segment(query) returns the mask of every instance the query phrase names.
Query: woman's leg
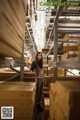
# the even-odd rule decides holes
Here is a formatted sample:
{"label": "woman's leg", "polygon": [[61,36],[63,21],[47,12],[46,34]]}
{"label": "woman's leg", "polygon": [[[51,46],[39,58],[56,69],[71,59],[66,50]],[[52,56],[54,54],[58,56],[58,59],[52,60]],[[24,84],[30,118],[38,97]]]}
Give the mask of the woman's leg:
{"label": "woman's leg", "polygon": [[38,104],[41,104],[43,99],[43,79],[37,79],[37,90],[36,88],[37,101]]}

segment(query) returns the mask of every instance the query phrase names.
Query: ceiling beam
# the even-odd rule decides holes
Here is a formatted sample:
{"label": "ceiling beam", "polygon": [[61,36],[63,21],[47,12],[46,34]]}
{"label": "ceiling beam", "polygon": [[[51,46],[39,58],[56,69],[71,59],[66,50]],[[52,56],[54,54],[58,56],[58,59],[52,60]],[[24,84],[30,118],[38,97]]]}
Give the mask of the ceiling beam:
{"label": "ceiling beam", "polygon": [[[62,27],[75,28],[80,28],[80,22],[78,23],[58,23],[58,27]],[[53,24],[50,24],[48,28],[51,28]]]}
{"label": "ceiling beam", "polygon": [[74,33],[80,33],[80,30],[77,30],[73,29],[75,30],[71,30],[65,29],[67,30],[62,29],[64,30],[59,29],[58,32],[59,33],[63,33],[67,34],[68,32],[68,34],[72,33],[76,34]]}
{"label": "ceiling beam", "polygon": [[[76,10],[75,8],[74,10],[70,9],[72,10],[64,9],[62,12],[61,16],[80,16],[80,10]],[[56,14],[56,10],[54,8],[53,11],[54,17]],[[52,15],[51,14],[51,16],[52,16]]]}

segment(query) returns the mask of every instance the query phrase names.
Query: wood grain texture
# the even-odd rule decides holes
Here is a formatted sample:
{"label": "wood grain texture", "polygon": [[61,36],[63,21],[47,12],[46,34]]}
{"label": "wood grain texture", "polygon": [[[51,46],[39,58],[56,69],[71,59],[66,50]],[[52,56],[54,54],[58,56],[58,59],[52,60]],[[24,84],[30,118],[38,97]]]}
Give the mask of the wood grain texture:
{"label": "wood grain texture", "polygon": [[26,0],[0,0],[0,56],[4,56],[8,57],[19,58],[21,57],[22,49],[23,42],[25,34],[25,28],[26,12]]}

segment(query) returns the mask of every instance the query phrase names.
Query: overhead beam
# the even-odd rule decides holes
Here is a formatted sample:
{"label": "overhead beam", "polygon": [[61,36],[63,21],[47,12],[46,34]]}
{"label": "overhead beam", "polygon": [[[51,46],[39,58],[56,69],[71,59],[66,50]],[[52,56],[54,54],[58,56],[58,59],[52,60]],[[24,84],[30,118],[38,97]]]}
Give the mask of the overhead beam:
{"label": "overhead beam", "polygon": [[[75,28],[80,28],[80,20],[78,24],[77,22],[75,23],[71,23],[73,22],[67,23],[58,23],[58,27],[62,27]],[[53,24],[51,24],[50,23],[49,28],[51,28]]]}
{"label": "overhead beam", "polygon": [[[61,15],[62,16],[80,16],[80,11],[75,9],[76,10],[72,10],[64,9]],[[53,11],[54,17],[56,14],[56,10],[54,8]]]}
{"label": "overhead beam", "polygon": [[76,29],[72,30],[67,30],[69,29],[66,30],[62,29],[64,30],[59,29],[58,32],[58,33],[63,34],[64,33],[65,34],[69,33],[67,34],[74,33],[74,34],[77,33],[75,34],[80,33],[80,30],[74,30]]}

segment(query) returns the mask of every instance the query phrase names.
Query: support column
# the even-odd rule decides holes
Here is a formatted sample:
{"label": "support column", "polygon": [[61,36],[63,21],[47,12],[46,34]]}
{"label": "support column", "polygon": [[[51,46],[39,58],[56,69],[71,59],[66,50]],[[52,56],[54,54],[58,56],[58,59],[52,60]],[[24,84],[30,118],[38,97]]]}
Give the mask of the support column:
{"label": "support column", "polygon": [[[53,32],[54,36],[54,45],[53,49],[54,57],[54,62],[58,61],[57,60],[57,35],[58,37],[57,32],[57,23],[55,21],[54,30],[54,34]],[[56,82],[57,78],[57,68],[54,64],[54,74],[53,74],[54,76],[53,79],[54,77],[53,82]]]}
{"label": "support column", "polygon": [[[47,77],[48,75],[48,65],[47,67]],[[48,55],[47,57],[47,65],[48,63]]]}
{"label": "support column", "polygon": [[23,42],[22,52],[21,61],[20,74],[20,81],[24,81],[24,47],[25,39]]}
{"label": "support column", "polygon": [[64,69],[64,76],[66,76],[66,69]]}
{"label": "support column", "polygon": [[[32,52],[32,62],[34,59],[34,52]],[[34,51],[34,45],[32,48],[32,51]]]}

